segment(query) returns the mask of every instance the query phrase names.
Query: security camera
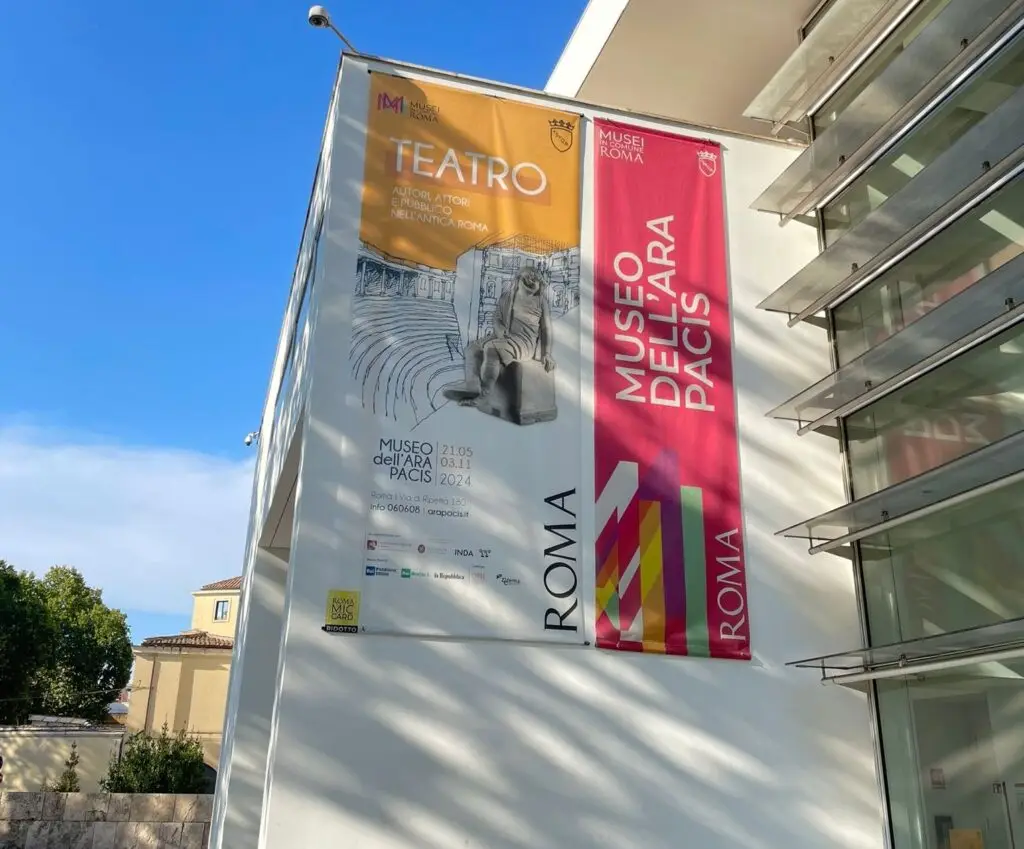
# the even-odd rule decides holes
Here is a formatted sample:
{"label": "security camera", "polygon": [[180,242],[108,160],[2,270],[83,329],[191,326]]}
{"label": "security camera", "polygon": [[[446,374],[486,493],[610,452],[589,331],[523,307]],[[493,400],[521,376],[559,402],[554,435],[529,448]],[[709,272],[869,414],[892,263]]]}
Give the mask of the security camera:
{"label": "security camera", "polygon": [[308,21],[310,25],[316,28],[326,28],[330,27],[331,23],[329,14],[326,8],[320,5],[315,5],[310,8],[308,12]]}
{"label": "security camera", "polygon": [[250,446],[258,439],[259,433],[258,431],[254,432],[250,432],[245,436],[244,441],[245,446]]}
{"label": "security camera", "polygon": [[325,28],[331,30],[343,44],[346,49],[354,53],[356,52],[354,46],[337,28],[332,21],[326,8],[319,5],[311,7],[308,12],[308,23],[315,28]]}

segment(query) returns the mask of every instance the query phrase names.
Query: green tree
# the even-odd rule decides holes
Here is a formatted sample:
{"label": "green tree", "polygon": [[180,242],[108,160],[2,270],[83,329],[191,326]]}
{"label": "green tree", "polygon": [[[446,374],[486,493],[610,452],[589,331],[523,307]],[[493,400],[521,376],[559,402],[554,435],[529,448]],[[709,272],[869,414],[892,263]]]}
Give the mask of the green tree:
{"label": "green tree", "polygon": [[45,599],[40,582],[29,573],[16,571],[13,566],[0,559],[0,724],[21,724],[33,710],[33,687],[39,670],[49,653],[53,640],[53,632]]}
{"label": "green tree", "polygon": [[35,710],[41,713],[103,721],[108,717],[108,706],[128,682],[133,658],[126,617],[121,611],[109,608],[103,603],[101,592],[88,586],[78,570],[64,566],[55,566],[48,571],[40,585],[52,633],[46,656],[36,674],[33,688]]}
{"label": "green tree", "polygon": [[55,783],[45,782],[43,786],[43,792],[69,793],[80,792],[80,784],[77,770],[80,760],[77,751],[77,743],[73,742],[69,756],[65,763],[65,768]]}
{"label": "green tree", "polygon": [[171,736],[165,723],[159,736],[153,737],[140,732],[127,739],[120,755],[112,757],[106,777],[100,781],[104,791],[111,793],[177,793],[188,794],[209,792],[203,749],[199,740],[182,730]]}

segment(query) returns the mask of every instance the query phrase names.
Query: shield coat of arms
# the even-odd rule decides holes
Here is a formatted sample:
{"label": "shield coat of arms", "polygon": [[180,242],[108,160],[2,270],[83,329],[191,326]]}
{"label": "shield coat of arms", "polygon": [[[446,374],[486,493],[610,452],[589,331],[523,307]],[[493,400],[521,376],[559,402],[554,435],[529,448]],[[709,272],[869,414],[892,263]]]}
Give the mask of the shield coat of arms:
{"label": "shield coat of arms", "polygon": [[718,155],[708,150],[700,150],[697,155],[698,159],[698,167],[702,174],[707,177],[713,177],[717,171],[717,163]]}
{"label": "shield coat of arms", "polygon": [[575,125],[573,122],[557,119],[549,121],[550,129],[550,139],[553,146],[556,150],[563,153],[568,151],[573,147]]}

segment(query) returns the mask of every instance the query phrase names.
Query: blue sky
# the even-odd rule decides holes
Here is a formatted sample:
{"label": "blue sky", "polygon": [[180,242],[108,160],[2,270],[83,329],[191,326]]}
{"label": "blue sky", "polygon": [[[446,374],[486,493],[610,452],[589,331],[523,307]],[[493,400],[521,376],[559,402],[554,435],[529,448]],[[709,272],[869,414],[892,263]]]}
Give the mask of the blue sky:
{"label": "blue sky", "polygon": [[[184,0],[163,4],[53,0],[47,4],[5,3],[0,15],[0,96],[4,128],[0,136],[0,336],[8,353],[8,367],[0,372],[0,557],[37,572],[55,561],[77,566],[130,616],[134,638],[186,628],[190,588],[239,572],[252,457],[242,445],[243,434],[256,427],[305,209],[339,47],[330,35],[306,25],[306,3],[281,0]],[[543,86],[583,7],[585,0],[487,0],[439,7],[414,0],[369,3],[337,2],[328,6],[337,24],[361,51],[537,88]]]}

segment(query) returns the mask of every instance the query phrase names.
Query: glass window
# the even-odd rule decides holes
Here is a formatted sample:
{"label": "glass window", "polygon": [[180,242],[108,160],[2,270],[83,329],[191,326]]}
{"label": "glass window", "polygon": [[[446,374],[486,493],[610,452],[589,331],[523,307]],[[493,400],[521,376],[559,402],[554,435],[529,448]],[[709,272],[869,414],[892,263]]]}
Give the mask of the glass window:
{"label": "glass window", "polygon": [[824,239],[827,245],[833,243],[904,187],[919,173],[955,144],[966,132],[999,107],[1024,84],[1024,38],[1018,38],[969,83],[913,131],[909,136],[873,165],[822,210]]}
{"label": "glass window", "polygon": [[[285,400],[288,396],[291,383],[294,378],[297,353],[306,330],[305,326],[309,311],[315,279],[318,256],[324,221],[322,215],[314,238],[302,295],[302,299],[290,343],[285,367],[275,400],[274,423],[279,422]],[[360,257],[357,269],[357,285],[366,286],[365,261]]]}
{"label": "glass window", "polygon": [[821,135],[869,84],[876,79],[932,20],[949,4],[950,0],[924,0],[913,13],[908,16],[900,26],[812,117],[815,135]]}
{"label": "glass window", "polygon": [[227,600],[218,600],[215,604],[214,620],[218,622],[223,622],[228,620],[229,614],[230,602]]}
{"label": "glass window", "polygon": [[858,499],[940,466],[1024,429],[1024,326],[1015,326],[846,418],[852,493]]}
{"label": "glass window", "polygon": [[876,682],[881,737],[886,773],[894,849],[1013,849],[1024,840],[1024,662],[1016,658],[932,673],[909,680]]}
{"label": "glass window", "polygon": [[834,310],[837,358],[842,366],[945,302],[1000,266],[1024,252],[1024,179],[1018,179],[998,192],[936,236]]}
{"label": "glass window", "polygon": [[882,645],[991,625],[1024,616],[1024,547],[1020,544],[1024,536],[1024,483],[1012,484],[866,539],[859,542],[870,645]]}

